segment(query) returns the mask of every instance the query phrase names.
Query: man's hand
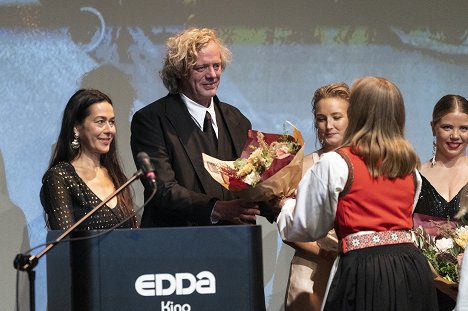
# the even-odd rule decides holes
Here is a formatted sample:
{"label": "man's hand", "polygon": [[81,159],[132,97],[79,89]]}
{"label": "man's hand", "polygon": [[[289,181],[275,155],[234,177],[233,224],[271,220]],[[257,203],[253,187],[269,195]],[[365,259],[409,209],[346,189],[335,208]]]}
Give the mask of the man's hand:
{"label": "man's hand", "polygon": [[260,215],[258,204],[240,199],[228,201],[217,201],[214,206],[212,215],[215,219],[228,221],[234,224],[251,224],[255,223],[256,219],[256,215]]}

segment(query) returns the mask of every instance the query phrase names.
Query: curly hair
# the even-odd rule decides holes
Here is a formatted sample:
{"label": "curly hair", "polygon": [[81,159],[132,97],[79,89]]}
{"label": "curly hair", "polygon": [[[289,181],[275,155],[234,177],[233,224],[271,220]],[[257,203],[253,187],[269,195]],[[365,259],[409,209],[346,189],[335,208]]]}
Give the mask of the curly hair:
{"label": "curly hair", "polygon": [[169,38],[166,45],[167,49],[163,62],[163,67],[160,72],[160,76],[165,86],[169,92],[174,94],[180,92],[180,84],[182,80],[188,78],[197,61],[199,51],[208,44],[212,42],[219,46],[222,70],[225,69],[231,58],[231,52],[223,44],[216,34],[215,30],[206,28],[189,28]]}

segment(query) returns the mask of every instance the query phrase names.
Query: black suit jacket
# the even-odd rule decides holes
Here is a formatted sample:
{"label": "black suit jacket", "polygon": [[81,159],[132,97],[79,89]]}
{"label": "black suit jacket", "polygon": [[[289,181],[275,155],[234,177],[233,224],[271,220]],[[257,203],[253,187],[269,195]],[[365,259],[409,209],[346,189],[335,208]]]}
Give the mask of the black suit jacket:
{"label": "black suit jacket", "polygon": [[[202,155],[203,149],[193,140],[193,133],[200,130],[191,117],[179,94],[168,94],[168,95],[148,105],[134,114],[131,124],[131,146],[134,160],[139,152],[146,152],[154,161],[156,174],[158,182],[158,191],[155,198],[145,207],[142,219],[142,227],[171,226],[210,225],[212,210],[215,202],[219,199],[219,186],[206,171],[203,165]],[[231,140],[237,157],[239,157],[247,138],[248,131],[251,127],[250,121],[236,108],[228,104],[220,102],[216,96],[213,101],[216,106],[218,123],[223,118],[226,125],[228,136]],[[145,202],[151,192],[150,186],[143,181],[145,188]]]}

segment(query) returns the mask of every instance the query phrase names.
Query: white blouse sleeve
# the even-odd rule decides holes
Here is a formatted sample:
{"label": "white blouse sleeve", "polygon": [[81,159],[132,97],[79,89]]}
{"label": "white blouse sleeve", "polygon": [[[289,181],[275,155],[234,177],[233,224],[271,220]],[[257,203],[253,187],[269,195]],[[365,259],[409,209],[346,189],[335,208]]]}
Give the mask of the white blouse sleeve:
{"label": "white blouse sleeve", "polygon": [[295,242],[315,241],[325,236],[329,230],[333,228],[335,217],[339,193],[343,190],[346,184],[348,176],[348,166],[344,159],[336,152],[329,152],[324,154],[311,170],[308,170],[299,184],[296,199],[287,200],[282,209],[277,219],[277,224],[279,232],[283,240]]}
{"label": "white blouse sleeve", "polygon": [[416,183],[415,194],[413,205],[413,210],[412,208],[413,214],[416,207],[421,192],[422,184],[422,179],[420,174],[418,170],[415,170]]}

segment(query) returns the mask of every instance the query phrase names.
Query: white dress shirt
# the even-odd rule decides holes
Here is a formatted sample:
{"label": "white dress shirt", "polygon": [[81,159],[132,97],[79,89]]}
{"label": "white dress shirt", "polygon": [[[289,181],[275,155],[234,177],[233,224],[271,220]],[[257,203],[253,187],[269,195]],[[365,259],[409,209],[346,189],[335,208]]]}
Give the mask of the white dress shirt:
{"label": "white dress shirt", "polygon": [[210,113],[212,121],[212,125],[217,137],[218,137],[218,128],[216,119],[216,115],[214,107],[213,98],[211,100],[210,106],[207,108],[197,103],[186,96],[180,92],[181,97],[187,108],[192,118],[200,129],[203,131],[203,127],[205,116],[207,111]]}
{"label": "white dress shirt", "polygon": [[[207,108],[204,106],[197,103],[186,96],[182,93],[180,93],[181,97],[187,108],[192,118],[200,129],[203,131],[203,127],[205,116],[207,111],[210,113],[212,121],[212,125],[217,137],[218,137],[218,128],[216,119],[216,115],[214,107],[213,98],[211,98],[211,102],[209,107]],[[213,216],[214,207],[211,216],[211,220],[212,224],[217,224],[220,220]],[[214,206],[216,206],[216,202]]]}

